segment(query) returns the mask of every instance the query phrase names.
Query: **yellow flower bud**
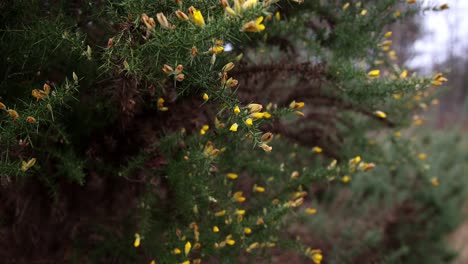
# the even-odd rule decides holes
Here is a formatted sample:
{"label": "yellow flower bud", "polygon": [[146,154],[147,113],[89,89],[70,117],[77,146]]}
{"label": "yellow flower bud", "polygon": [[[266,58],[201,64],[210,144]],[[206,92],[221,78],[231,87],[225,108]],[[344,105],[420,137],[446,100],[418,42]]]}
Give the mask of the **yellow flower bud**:
{"label": "yellow flower bud", "polygon": [[188,21],[189,19],[189,18],[183,11],[179,10],[176,11],[176,15],[180,20],[184,21]]}
{"label": "yellow flower bud", "polygon": [[162,70],[164,72],[167,74],[172,74],[174,72],[172,67],[166,64],[164,64]]}
{"label": "yellow flower bud", "polygon": [[375,78],[379,76],[380,74],[380,70],[373,70],[369,72],[368,75],[370,77]]}
{"label": "yellow flower bud", "polygon": [[30,160],[26,162],[27,161],[22,161],[22,164],[21,169],[24,173],[26,171],[35,165],[36,161],[36,158],[31,158]]}
{"label": "yellow flower bud", "polygon": [[374,112],[375,115],[380,118],[385,119],[387,117],[386,113],[385,113],[382,111],[378,110]]}
{"label": "yellow flower bud", "polygon": [[226,64],[222,69],[223,72],[227,72],[231,70],[235,67],[235,64],[231,62],[230,62]]}
{"label": "yellow flower bud", "polygon": [[261,138],[261,141],[264,143],[269,143],[273,138],[273,134],[270,132],[266,132],[268,133],[263,134]]}
{"label": "yellow flower bud", "polygon": [[232,124],[232,125],[229,130],[233,132],[237,132],[238,126],[238,125],[239,124],[236,123]]}
{"label": "yellow flower bud", "polygon": [[139,247],[141,242],[141,238],[139,234],[137,233],[135,233],[134,247]]}
{"label": "yellow flower bud", "polygon": [[312,152],[315,153],[322,153],[323,151],[323,149],[321,147],[317,146],[316,146],[312,148]]}
{"label": "yellow flower bud", "polygon": [[261,104],[257,104],[253,103],[248,105],[247,106],[247,107],[250,111],[250,113],[254,113],[259,112],[262,110],[263,106]]}
{"label": "yellow flower bud", "polygon": [[189,254],[192,247],[191,243],[189,241],[187,242],[186,243],[184,247],[184,252],[186,256]]}
{"label": "yellow flower bud", "polygon": [[227,173],[227,175],[226,175],[229,179],[234,180],[238,178],[238,174],[234,173]]}
{"label": "yellow flower bud", "polygon": [[239,106],[235,106],[234,111],[234,112],[236,115],[240,113],[240,109]]}
{"label": "yellow flower bud", "polygon": [[16,121],[19,117],[19,114],[17,113],[18,112],[12,109],[10,109],[6,111],[8,112],[8,113],[12,119]]}

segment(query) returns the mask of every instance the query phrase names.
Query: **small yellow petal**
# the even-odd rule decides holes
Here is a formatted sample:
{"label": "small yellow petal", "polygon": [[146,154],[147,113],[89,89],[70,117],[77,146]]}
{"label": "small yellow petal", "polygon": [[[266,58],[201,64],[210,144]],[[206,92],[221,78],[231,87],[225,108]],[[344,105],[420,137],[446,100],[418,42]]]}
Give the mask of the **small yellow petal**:
{"label": "small yellow petal", "polygon": [[238,174],[234,173],[227,173],[227,175],[226,175],[229,179],[234,180],[238,178]]}
{"label": "small yellow petal", "polygon": [[433,177],[431,180],[431,184],[435,187],[438,187],[439,186],[439,182],[437,177]]}
{"label": "small yellow petal", "polygon": [[306,208],[305,213],[306,211],[306,214],[312,215],[317,213],[317,209],[313,208]]}
{"label": "small yellow petal", "polygon": [[374,112],[375,115],[380,118],[385,119],[387,116],[387,114],[382,111],[378,110]]}
{"label": "small yellow petal", "polygon": [[202,97],[204,101],[207,101],[209,98],[208,94],[204,93]]}
{"label": "small yellow petal", "polygon": [[218,233],[219,231],[219,230],[218,226],[213,226],[212,230],[213,230],[214,233]]}
{"label": "small yellow petal", "polygon": [[312,152],[317,153],[322,153],[323,151],[323,149],[321,147],[317,146],[316,146],[312,148]]}
{"label": "small yellow petal", "polygon": [[189,254],[192,247],[191,243],[189,241],[185,244],[184,248],[184,252],[186,256]]}
{"label": "small yellow petal", "polygon": [[237,132],[238,126],[238,125],[239,124],[236,123],[232,124],[232,125],[229,130],[233,132]]}
{"label": "small yellow petal", "polygon": [[235,106],[234,111],[234,112],[236,115],[240,113],[240,109],[239,106]]}
{"label": "small yellow petal", "polygon": [[380,70],[373,70],[369,72],[368,75],[369,77],[373,77],[374,78],[379,76],[380,74]]}
{"label": "small yellow petal", "polygon": [[351,177],[347,175],[346,175],[342,177],[341,181],[344,183],[348,183],[351,179]]}
{"label": "small yellow petal", "polygon": [[134,248],[135,246],[135,248],[140,246],[141,238],[139,234],[137,233],[135,233]]}

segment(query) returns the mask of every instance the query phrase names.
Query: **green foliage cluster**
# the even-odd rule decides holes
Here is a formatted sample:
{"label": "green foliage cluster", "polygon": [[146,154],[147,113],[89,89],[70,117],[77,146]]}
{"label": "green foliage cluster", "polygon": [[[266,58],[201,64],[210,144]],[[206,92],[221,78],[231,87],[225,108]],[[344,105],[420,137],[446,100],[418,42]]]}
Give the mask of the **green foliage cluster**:
{"label": "green foliage cluster", "polygon": [[[0,100],[4,105],[0,119],[0,175],[5,189],[18,191],[3,194],[8,202],[0,210],[6,212],[26,198],[29,188],[45,190],[53,197],[46,206],[48,214],[25,214],[53,225],[24,225],[21,217],[12,216],[4,218],[2,229],[12,226],[45,232],[57,226],[65,226],[54,238],[39,235],[45,249],[36,251],[33,243],[23,258],[61,260],[73,262],[164,263],[225,263],[278,262],[277,255],[301,263],[419,263],[439,263],[450,258],[442,246],[443,235],[454,227],[462,194],[462,184],[449,185],[450,179],[439,174],[445,170],[455,183],[461,173],[452,158],[417,152],[418,143],[401,135],[402,129],[423,124],[420,112],[433,103],[445,79],[441,74],[431,77],[407,76],[407,72],[394,63],[396,54],[391,49],[391,34],[383,30],[401,18],[418,12],[419,6],[407,6],[406,1],[387,0],[363,2],[329,1],[175,0],[36,1],[11,1],[1,6],[0,57],[5,67],[1,69]],[[28,234],[13,231],[7,234],[14,242],[3,256],[16,260],[21,244],[31,239]],[[433,152],[440,152],[450,144],[435,142]],[[73,242],[57,247],[60,237],[67,237]],[[423,139],[424,145],[432,145],[432,137]],[[460,154],[460,163],[467,160]]]}

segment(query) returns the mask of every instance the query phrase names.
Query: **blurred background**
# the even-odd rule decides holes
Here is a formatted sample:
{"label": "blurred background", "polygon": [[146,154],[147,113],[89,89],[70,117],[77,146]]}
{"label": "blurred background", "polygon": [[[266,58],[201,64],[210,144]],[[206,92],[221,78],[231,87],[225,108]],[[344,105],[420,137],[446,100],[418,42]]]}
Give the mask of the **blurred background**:
{"label": "blurred background", "polygon": [[426,74],[432,72],[444,72],[450,80],[449,89],[441,99],[440,107],[437,111],[435,120],[438,127],[457,125],[467,128],[467,122],[468,106],[466,102],[467,94],[467,90],[465,84],[468,79],[466,74],[468,65],[468,1],[464,0],[433,0],[421,2],[425,7],[438,6],[446,3],[449,5],[449,9],[442,12],[433,12],[429,11],[421,14],[412,22],[413,27],[406,27],[401,29],[404,31],[410,31],[403,34],[406,40],[401,40],[402,43],[412,43],[408,49],[411,57],[405,57],[403,62],[410,68],[422,74]]}
{"label": "blurred background", "polygon": [[[400,62],[404,63],[409,69],[423,75],[435,72],[444,72],[449,79],[448,88],[440,99],[440,104],[427,114],[430,121],[427,125],[436,129],[440,132],[445,131],[449,132],[458,131],[466,143],[468,136],[468,102],[467,98],[468,66],[468,0],[432,0],[430,1],[418,1],[424,6],[439,6],[445,3],[449,5],[449,9],[442,12],[424,12],[411,21],[411,27],[401,25],[401,29],[396,26],[395,31],[401,31],[398,35],[401,49],[412,55],[408,56],[403,55]],[[468,263],[468,209],[468,202],[466,202],[463,211],[464,220],[458,228],[448,239],[452,245],[460,254],[456,263]],[[465,142],[463,149],[467,150]]]}

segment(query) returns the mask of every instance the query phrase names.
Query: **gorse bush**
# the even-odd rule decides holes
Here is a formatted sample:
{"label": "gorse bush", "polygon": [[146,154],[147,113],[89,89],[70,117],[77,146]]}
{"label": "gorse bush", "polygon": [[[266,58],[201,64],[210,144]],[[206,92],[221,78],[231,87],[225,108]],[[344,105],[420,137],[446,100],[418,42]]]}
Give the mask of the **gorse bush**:
{"label": "gorse bush", "polygon": [[[394,23],[419,12],[420,7],[412,1],[387,0],[362,2],[330,1],[259,1],[255,0],[155,1],[7,1],[0,5],[2,64],[1,100],[0,175],[2,182],[2,258],[9,261],[36,260],[50,262],[100,263],[255,263],[288,261],[298,263],[419,263],[437,263],[450,258],[448,252],[440,247],[443,235],[456,225],[444,220],[456,217],[462,190],[439,181],[440,174],[452,160],[433,168],[426,162],[432,155],[424,153],[403,129],[425,123],[421,111],[438,103],[436,98],[446,78],[440,73],[424,78],[395,64],[397,55],[392,48],[392,32],[387,29]],[[432,7],[435,12],[446,9],[444,5]],[[445,199],[451,207],[446,209],[442,204]],[[430,259],[425,250],[434,250]]]}

